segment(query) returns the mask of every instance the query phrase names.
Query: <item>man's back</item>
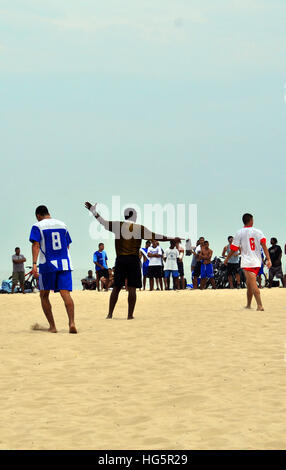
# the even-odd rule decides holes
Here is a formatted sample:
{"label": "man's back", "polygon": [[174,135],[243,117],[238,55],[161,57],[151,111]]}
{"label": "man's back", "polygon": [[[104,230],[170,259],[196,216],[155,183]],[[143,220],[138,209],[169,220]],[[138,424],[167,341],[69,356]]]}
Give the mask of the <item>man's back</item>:
{"label": "man's back", "polygon": [[63,271],[72,271],[72,266],[68,247],[72,241],[66,227],[65,223],[53,218],[46,218],[33,225],[30,236],[30,241],[34,241],[39,242],[40,246],[39,267],[40,272]]}
{"label": "man's back", "polygon": [[144,236],[144,227],[138,224],[133,223],[129,222],[112,222],[112,230],[115,234],[115,247],[117,256],[126,255],[134,255],[139,256],[139,252],[141,247],[142,240]]}
{"label": "man's back", "polygon": [[241,249],[241,267],[261,267],[261,243],[266,242],[266,239],[261,230],[257,229],[253,227],[244,227],[238,231],[235,236],[230,249]]}

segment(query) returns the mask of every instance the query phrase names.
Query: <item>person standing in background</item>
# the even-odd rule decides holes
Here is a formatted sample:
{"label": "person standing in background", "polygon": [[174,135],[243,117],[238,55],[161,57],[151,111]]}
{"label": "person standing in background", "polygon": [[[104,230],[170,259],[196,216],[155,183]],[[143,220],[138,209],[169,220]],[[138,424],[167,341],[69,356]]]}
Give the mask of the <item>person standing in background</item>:
{"label": "person standing in background", "polygon": [[[241,286],[240,285],[239,264],[239,258],[240,250],[238,250],[228,259],[227,268],[227,274],[228,278],[229,286],[232,290],[234,288],[233,281],[233,275],[235,275],[238,290]],[[222,258],[226,258],[230,251],[230,247],[233,241],[233,236],[229,236],[228,239],[228,245],[225,246],[222,253]]]}
{"label": "person standing in background", "polygon": [[24,295],[25,291],[24,293],[25,272],[24,264],[26,261],[26,257],[25,259],[24,255],[20,254],[20,249],[21,248],[17,247],[15,249],[15,253],[12,257],[13,268],[12,279],[12,295],[14,292],[15,287],[19,281],[21,289],[21,290]]}
{"label": "person standing in background", "polygon": [[151,244],[150,240],[147,240],[145,245],[145,249],[144,247],[140,248],[139,257],[141,260],[143,256],[143,260],[142,266],[143,282],[143,290],[145,290],[146,286],[146,282],[148,273],[149,259],[147,256],[148,249],[151,245]]}
{"label": "person standing in background", "polygon": [[282,286],[284,286],[284,281],[283,277],[282,264],[281,260],[282,258],[282,251],[281,247],[277,244],[278,240],[274,237],[272,237],[270,241],[271,245],[272,246],[268,249],[270,256],[272,265],[270,269],[269,270],[269,288],[271,288],[273,284],[273,279],[275,276],[279,279],[281,280]]}
{"label": "person standing in background", "polygon": [[183,289],[185,288],[184,269],[183,259],[184,255],[184,249],[181,243],[181,239],[177,239],[176,243],[176,247],[179,253],[179,257],[177,261],[178,265],[179,278],[178,281],[178,289]]}
{"label": "person standing in background", "polygon": [[[106,253],[104,249],[104,245],[103,243],[99,243],[98,247],[98,251],[95,252],[93,256],[93,261],[95,265],[96,273],[96,278],[97,288],[99,292],[100,290],[100,281],[101,277],[104,277],[106,281],[107,280],[109,279],[109,275],[107,262],[108,258]],[[108,287],[105,287],[105,290],[108,290]]]}
{"label": "person standing in background", "polygon": [[156,280],[156,282],[158,282],[160,286],[161,290],[163,290],[162,273],[162,259],[163,255],[162,250],[157,240],[152,240],[152,243],[148,250],[147,254],[149,259],[148,276],[150,284],[150,290],[151,292],[154,288],[154,277]]}

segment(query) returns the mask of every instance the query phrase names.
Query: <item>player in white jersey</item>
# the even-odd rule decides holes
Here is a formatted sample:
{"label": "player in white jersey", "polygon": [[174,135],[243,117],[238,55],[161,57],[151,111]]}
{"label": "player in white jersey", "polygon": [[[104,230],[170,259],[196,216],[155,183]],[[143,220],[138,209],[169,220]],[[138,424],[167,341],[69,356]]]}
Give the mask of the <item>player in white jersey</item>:
{"label": "player in white jersey", "polygon": [[[34,224],[31,230],[30,237],[30,241],[32,245],[33,267],[32,271],[35,277],[39,277],[39,281],[40,295],[42,307],[50,326],[49,331],[53,333],[57,332],[49,298],[50,289],[60,293],[65,305],[69,320],[69,333],[77,333],[74,320],[74,304],[70,294],[72,290],[72,278],[71,274],[72,268],[69,250],[69,246],[71,242],[70,236],[64,223],[51,217],[46,206],[39,206],[35,213],[38,223]],[[39,275],[37,271],[37,263],[39,255]]]}
{"label": "player in white jersey", "polygon": [[256,278],[260,269],[262,260],[261,253],[261,246],[263,250],[266,258],[266,264],[269,269],[271,265],[270,255],[266,246],[266,239],[261,230],[259,230],[253,227],[253,216],[247,213],[242,216],[244,227],[237,232],[230,247],[230,250],[224,262],[225,266],[227,264],[230,257],[240,248],[241,252],[241,266],[243,269],[246,277],[247,289],[247,304],[246,308],[251,308],[251,302],[254,294],[257,304],[257,310],[264,310],[261,300],[260,291],[256,282]]}

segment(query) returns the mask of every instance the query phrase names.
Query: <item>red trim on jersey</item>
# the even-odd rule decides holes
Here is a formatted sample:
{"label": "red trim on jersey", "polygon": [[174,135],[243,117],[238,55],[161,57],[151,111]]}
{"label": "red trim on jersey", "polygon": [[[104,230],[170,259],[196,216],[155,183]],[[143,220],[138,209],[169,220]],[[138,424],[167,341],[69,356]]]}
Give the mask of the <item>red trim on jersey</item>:
{"label": "red trim on jersey", "polygon": [[260,241],[261,244],[266,244],[266,240],[267,242],[266,238],[262,238]]}
{"label": "red trim on jersey", "polygon": [[244,228],[249,228],[253,226],[254,225],[245,225]]}
{"label": "red trim on jersey", "polygon": [[249,271],[253,273],[257,276],[259,272],[261,267],[244,267],[243,269],[247,271]]}
{"label": "red trim on jersey", "polygon": [[231,243],[230,248],[232,251],[236,251],[240,248],[236,246],[232,244]]}

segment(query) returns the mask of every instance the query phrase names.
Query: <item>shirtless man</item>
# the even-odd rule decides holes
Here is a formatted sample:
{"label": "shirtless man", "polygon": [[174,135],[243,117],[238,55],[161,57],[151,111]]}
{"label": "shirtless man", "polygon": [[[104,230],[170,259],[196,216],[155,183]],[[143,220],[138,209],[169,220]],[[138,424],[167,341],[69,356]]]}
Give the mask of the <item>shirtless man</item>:
{"label": "shirtless man", "polygon": [[245,273],[247,286],[247,303],[246,308],[250,310],[253,296],[254,296],[257,304],[257,310],[262,311],[264,310],[261,299],[260,291],[257,285],[256,278],[260,270],[262,260],[260,246],[263,250],[266,258],[266,264],[269,269],[271,266],[271,262],[269,253],[266,244],[266,239],[261,230],[259,230],[253,227],[253,216],[248,213],[243,215],[242,220],[245,226],[237,232],[230,248],[230,250],[223,264],[227,265],[230,257],[240,248],[241,252],[241,266]]}
{"label": "shirtless man", "polygon": [[204,243],[201,247],[201,251],[199,257],[201,261],[201,285],[200,287],[202,290],[206,288],[207,279],[210,279],[211,284],[213,289],[217,288],[215,284],[213,266],[211,260],[213,252],[214,251],[209,248],[209,243],[208,241],[204,241]]}

